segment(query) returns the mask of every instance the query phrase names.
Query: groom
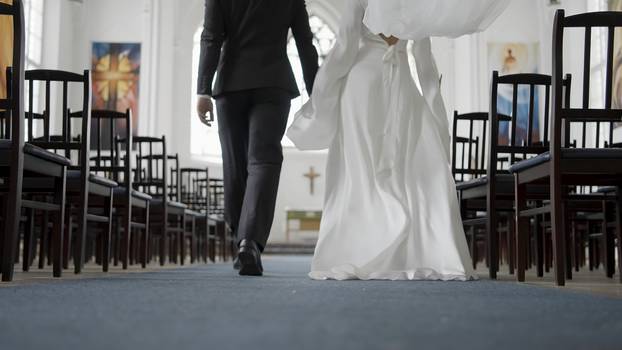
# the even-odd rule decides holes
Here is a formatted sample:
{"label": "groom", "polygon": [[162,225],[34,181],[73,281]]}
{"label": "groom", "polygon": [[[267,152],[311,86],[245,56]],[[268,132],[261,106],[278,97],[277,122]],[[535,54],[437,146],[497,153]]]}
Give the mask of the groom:
{"label": "groom", "polygon": [[[290,28],[295,39],[300,57],[307,91],[311,93],[318,66],[318,54],[312,42],[313,37],[304,0],[205,0],[205,12],[204,29],[202,33],[198,83],[198,98],[197,112],[202,122],[209,125],[209,117],[213,112],[212,97],[216,102],[220,140],[222,146],[225,193],[225,220],[238,238],[239,254],[235,264],[241,275],[262,276],[261,254],[267,242],[273,219],[280,174],[283,158],[281,143],[287,123],[291,99],[300,96],[287,53],[288,34]],[[217,71],[217,79],[212,89],[212,83]]]}

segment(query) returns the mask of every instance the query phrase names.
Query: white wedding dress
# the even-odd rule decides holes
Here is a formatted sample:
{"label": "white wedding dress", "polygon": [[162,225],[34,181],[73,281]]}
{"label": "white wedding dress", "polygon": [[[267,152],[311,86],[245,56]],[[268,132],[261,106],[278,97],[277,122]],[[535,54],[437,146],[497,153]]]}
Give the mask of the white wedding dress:
{"label": "white wedding dress", "polygon": [[[424,36],[434,34],[390,17],[402,15],[400,11],[388,12],[385,17],[377,15],[368,0],[347,0],[336,45],[318,74],[311,99],[299,113],[287,136],[301,149],[329,149],[325,204],[319,238],[309,275],[312,279],[460,280],[475,279],[460,216],[454,181],[449,164],[449,129],[443,102],[440,95],[438,73],[431,53],[430,40]],[[418,91],[410,71],[406,41],[401,40],[392,47],[369,29],[402,38],[416,38],[413,50],[423,94]],[[408,4],[430,4],[429,0],[409,0]],[[463,2],[475,1],[492,3],[500,0],[459,0]],[[477,31],[462,24],[464,31]],[[392,0],[381,0],[380,4],[388,4]],[[458,36],[461,29],[455,29],[453,33]]]}

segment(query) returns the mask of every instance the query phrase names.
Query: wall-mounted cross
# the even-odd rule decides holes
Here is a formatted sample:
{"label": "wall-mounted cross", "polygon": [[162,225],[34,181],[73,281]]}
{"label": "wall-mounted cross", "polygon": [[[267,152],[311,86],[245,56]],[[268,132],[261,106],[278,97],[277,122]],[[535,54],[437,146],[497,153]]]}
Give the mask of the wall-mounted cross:
{"label": "wall-mounted cross", "polygon": [[310,180],[310,194],[313,195],[314,195],[315,185],[315,179],[321,176],[321,175],[315,172],[314,167],[310,167],[310,171],[307,173],[303,175]]}

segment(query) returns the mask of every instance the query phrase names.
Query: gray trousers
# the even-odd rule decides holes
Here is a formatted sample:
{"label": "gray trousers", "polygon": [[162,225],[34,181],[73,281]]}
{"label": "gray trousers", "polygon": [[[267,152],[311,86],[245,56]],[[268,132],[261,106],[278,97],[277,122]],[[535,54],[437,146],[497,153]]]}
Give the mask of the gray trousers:
{"label": "gray trousers", "polygon": [[283,158],[281,142],[286,128],[291,102],[291,93],[285,90],[276,88],[262,88],[226,93],[216,97],[219,133],[222,148],[223,160],[225,203],[225,220],[237,236],[238,242],[243,239],[251,239],[260,245],[263,251],[269,236],[274,216],[276,200]]}

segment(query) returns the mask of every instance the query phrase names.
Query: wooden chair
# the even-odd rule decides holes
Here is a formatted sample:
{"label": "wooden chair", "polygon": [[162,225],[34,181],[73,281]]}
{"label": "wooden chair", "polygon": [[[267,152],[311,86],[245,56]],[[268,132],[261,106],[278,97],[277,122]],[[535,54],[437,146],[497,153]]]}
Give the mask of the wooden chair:
{"label": "wooden chair", "polygon": [[[147,266],[148,258],[147,252],[149,231],[149,207],[152,197],[146,194],[133,189],[132,180],[132,117],[130,109],[123,113],[106,110],[95,110],[91,112],[93,122],[92,127],[94,132],[91,138],[91,171],[105,177],[112,179],[120,185],[114,189],[114,210],[116,226],[114,237],[114,261],[116,266],[121,261],[123,269],[127,269],[131,262],[130,255],[131,242],[138,240],[133,238],[141,235],[140,243],[135,244],[139,252],[140,262],[143,268]],[[104,248],[109,250],[110,246]]]}
{"label": "wooden chair", "polygon": [[175,242],[178,236],[185,234],[185,218],[187,205],[170,199],[169,192],[170,187],[169,176],[168,156],[166,152],[166,139],[164,135],[160,138],[150,137],[133,137],[136,153],[136,167],[134,171],[134,188],[153,197],[150,207],[150,237],[158,241],[159,261],[161,265],[165,265],[167,250],[170,256],[170,260],[175,260],[176,249],[168,242]]}
{"label": "wooden chair", "polygon": [[[480,215],[473,224],[480,224],[485,220],[489,276],[495,279],[499,269],[500,253],[499,234],[504,233],[507,249],[510,274],[514,272],[514,225],[513,210],[514,188],[513,177],[507,167],[517,161],[545,152],[548,141],[546,131],[542,141],[534,132],[536,120],[542,120],[545,132],[548,128],[549,118],[550,76],[537,74],[519,74],[499,76],[498,72],[493,72],[491,87],[491,107],[488,120],[489,128],[486,176],[478,178],[458,185],[462,201],[471,202],[466,206],[471,210],[483,211],[486,215]],[[500,86],[511,88],[511,115],[505,115],[499,112],[498,106]],[[520,87],[529,87],[523,93],[530,104],[526,115],[519,115],[519,91]],[[544,108],[536,111],[536,97],[539,90],[544,90]],[[502,126],[507,126],[507,138],[500,137]],[[521,133],[518,124],[522,122],[525,127]],[[543,191],[535,187],[531,190],[536,191]],[[523,122],[517,118],[526,118]]]}
{"label": "wooden chair", "polygon": [[[471,182],[486,175],[486,145],[488,114],[487,112],[460,114],[455,110],[453,122],[452,149],[452,172],[457,185],[457,190],[460,201],[462,218],[474,267],[475,269],[479,260],[480,245],[485,245],[486,240],[485,227],[486,220],[479,209],[482,205],[477,205],[473,208],[469,208],[472,202],[467,199],[462,200],[462,185]],[[459,130],[466,131],[459,135]]]}
{"label": "wooden chair", "polygon": [[178,234],[173,241],[175,247],[172,259],[175,263],[179,257],[180,264],[184,266],[187,254],[186,247],[190,247],[190,257],[191,263],[195,263],[197,249],[196,224],[197,219],[201,217],[201,214],[189,208],[189,204],[182,200],[182,183],[180,163],[178,154],[167,155],[169,172],[168,183],[169,190],[168,193],[170,201],[182,203],[187,207],[184,214],[184,231]]}
{"label": "wooden chair", "polygon": [[[525,241],[527,234],[528,217],[550,212],[556,284],[562,286],[566,282],[566,240],[568,232],[564,218],[564,209],[574,186],[616,186],[618,190],[616,200],[616,225],[619,253],[620,249],[622,222],[622,201],[619,194],[622,183],[622,149],[612,148],[589,148],[583,143],[576,148],[568,147],[568,130],[564,130],[564,124],[589,122],[598,124],[622,121],[622,110],[612,109],[614,49],[615,29],[622,26],[622,12],[595,12],[566,17],[564,10],[558,10],[554,21],[553,41],[552,125],[550,131],[551,144],[547,152],[533,159],[515,165],[512,169],[515,175],[518,242],[517,240],[518,262],[518,280],[524,282],[525,257]],[[582,108],[571,108],[570,103],[564,103],[563,80],[564,62],[563,51],[566,28],[576,28],[583,29],[585,33],[584,40],[585,44],[583,57],[584,67],[582,87]],[[590,65],[592,28],[604,27],[608,30],[604,108],[594,108],[590,106]],[[549,200],[535,206],[528,207],[528,202],[531,198],[525,187],[534,183],[542,183],[550,186],[547,194]],[[622,271],[622,259],[618,260],[618,269]]]}
{"label": "wooden chair", "polygon": [[215,249],[217,241],[216,228],[217,222],[210,216],[209,205],[209,173],[208,169],[194,168],[182,168],[180,171],[180,177],[181,202],[187,205],[189,209],[188,213],[195,226],[197,243],[198,257],[206,263],[210,260],[214,262],[216,253]]}
{"label": "wooden chair", "polygon": [[[3,196],[2,205],[3,228],[0,251],[2,266],[2,281],[12,281],[19,240],[19,231],[23,208],[31,212],[37,210],[55,213],[52,218],[53,228],[52,250],[53,272],[54,277],[62,277],[62,247],[64,224],[66,173],[70,160],[29,144],[25,144],[24,83],[24,42],[24,22],[23,1],[14,0],[12,5],[0,3],[0,16],[10,16],[13,20],[13,51],[12,68],[7,69],[7,95],[5,99],[0,99],[0,110],[4,111],[5,118],[2,119],[4,132],[0,136],[0,190]],[[46,220],[44,231],[48,228]]]}
{"label": "wooden chair", "polygon": [[[486,175],[486,155],[485,153],[488,113],[483,112],[460,114],[456,110],[454,113],[452,143],[452,172],[457,183],[469,181]],[[462,124],[466,124],[466,128],[468,136],[462,136],[458,135],[458,131],[462,129]]]}
{"label": "wooden chair", "polygon": [[[110,247],[114,190],[118,185],[115,181],[91,172],[90,165],[91,118],[90,101],[91,84],[90,73],[87,69],[81,74],[55,70],[33,70],[26,72],[25,77],[29,87],[28,109],[26,116],[28,127],[28,143],[50,151],[60,152],[72,162],[67,171],[67,216],[69,220],[65,238],[65,255],[64,264],[68,264],[72,243],[73,245],[73,257],[75,273],[81,273],[85,262],[85,250],[89,223],[100,229],[104,247]],[[73,112],[69,109],[70,88],[77,85],[81,91],[81,111]],[[45,92],[43,113],[35,113],[34,94],[39,85],[43,85]],[[52,111],[52,85],[61,86],[61,111],[57,114]],[[54,135],[53,120],[60,125],[60,134]],[[108,272],[108,256],[103,257],[103,270]],[[74,217],[76,221],[75,243],[72,241]],[[107,255],[108,250],[102,252]]]}

